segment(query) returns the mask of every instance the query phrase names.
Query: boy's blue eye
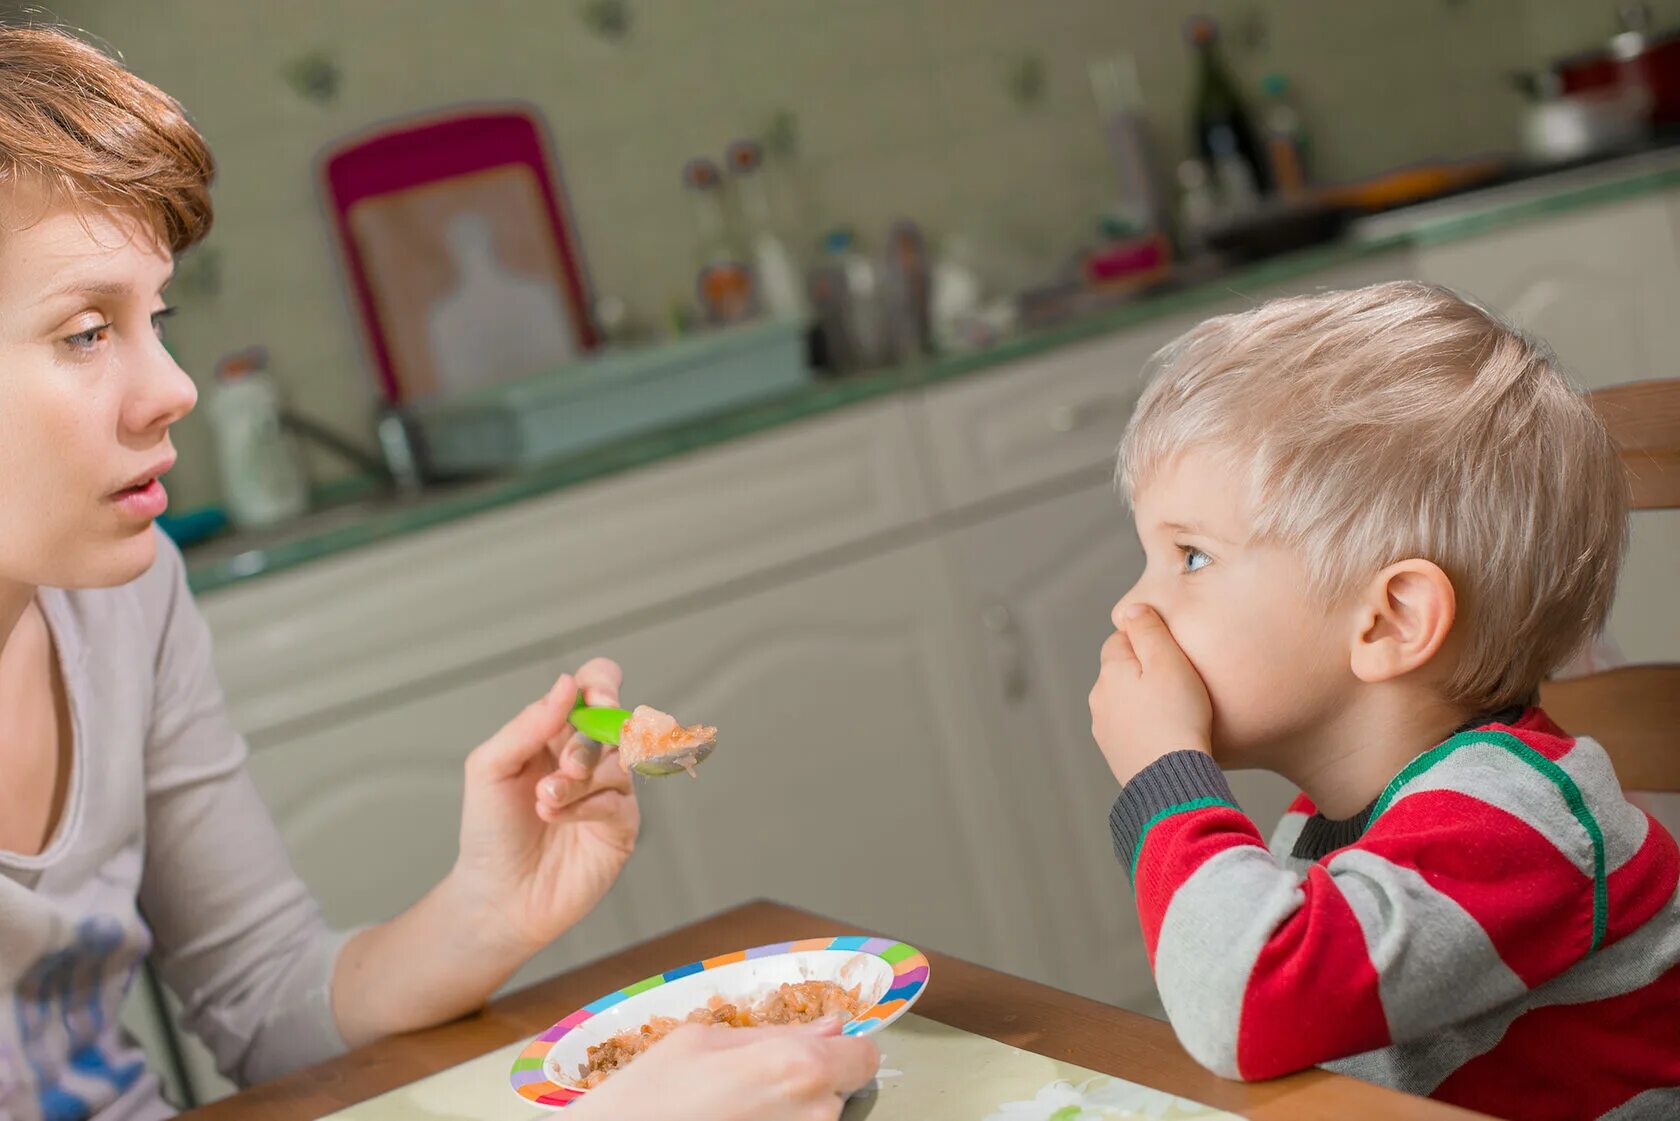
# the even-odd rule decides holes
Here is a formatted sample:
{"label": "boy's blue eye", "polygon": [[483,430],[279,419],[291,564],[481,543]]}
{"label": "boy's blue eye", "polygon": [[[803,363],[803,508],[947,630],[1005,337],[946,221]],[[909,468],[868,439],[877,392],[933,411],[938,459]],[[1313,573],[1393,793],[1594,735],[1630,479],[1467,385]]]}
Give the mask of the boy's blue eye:
{"label": "boy's blue eye", "polygon": [[1184,572],[1192,573],[1204,567],[1211,562],[1211,558],[1205,553],[1193,547],[1179,546],[1184,556]]}

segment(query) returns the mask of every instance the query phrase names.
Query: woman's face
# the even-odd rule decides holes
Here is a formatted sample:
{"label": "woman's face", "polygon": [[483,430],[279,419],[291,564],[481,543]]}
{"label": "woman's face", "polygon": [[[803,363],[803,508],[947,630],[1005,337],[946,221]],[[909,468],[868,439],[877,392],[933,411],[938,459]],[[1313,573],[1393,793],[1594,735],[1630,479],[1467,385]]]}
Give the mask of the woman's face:
{"label": "woman's face", "polygon": [[121,584],[146,571],[155,556],[152,523],[167,502],[157,479],[175,463],[169,428],[195,406],[197,390],[160,343],[159,325],[166,310],[162,294],[173,273],[172,256],[141,223],[111,212],[52,210],[36,221],[37,209],[0,198],[0,477],[0,580],[33,586],[94,587]]}

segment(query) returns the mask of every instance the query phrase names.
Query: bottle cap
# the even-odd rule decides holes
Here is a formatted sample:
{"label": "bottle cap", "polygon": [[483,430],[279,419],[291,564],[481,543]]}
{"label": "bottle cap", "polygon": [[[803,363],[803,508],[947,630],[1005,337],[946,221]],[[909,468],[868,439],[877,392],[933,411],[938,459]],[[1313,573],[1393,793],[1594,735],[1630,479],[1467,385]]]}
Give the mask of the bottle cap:
{"label": "bottle cap", "polygon": [[718,167],[710,159],[696,158],[685,164],[683,170],[683,182],[685,187],[700,190],[709,190],[720,186],[720,173]]}
{"label": "bottle cap", "polygon": [[268,361],[267,349],[258,345],[225,356],[216,363],[215,374],[218,379],[231,381],[265,369]]}
{"label": "bottle cap", "polygon": [[746,174],[757,170],[763,163],[763,148],[758,142],[751,140],[741,140],[730,144],[726,150],[725,159],[728,166],[735,174]]}

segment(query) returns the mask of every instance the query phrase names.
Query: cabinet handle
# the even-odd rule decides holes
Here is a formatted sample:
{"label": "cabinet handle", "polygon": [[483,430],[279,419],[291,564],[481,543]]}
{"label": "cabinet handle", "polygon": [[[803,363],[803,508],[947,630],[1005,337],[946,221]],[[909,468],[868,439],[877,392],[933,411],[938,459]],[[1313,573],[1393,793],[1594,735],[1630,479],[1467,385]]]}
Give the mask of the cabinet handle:
{"label": "cabinet handle", "polygon": [[1064,403],[1059,403],[1051,408],[1049,415],[1049,426],[1052,431],[1061,434],[1071,433],[1081,425],[1081,411],[1077,406]]}
{"label": "cabinet handle", "polygon": [[1015,617],[1007,604],[997,602],[985,607],[980,616],[984,627],[996,640],[996,644],[1000,649],[1000,692],[1007,701],[1015,702],[1025,698],[1031,686],[1026,652]]}
{"label": "cabinet handle", "polygon": [[1070,434],[1083,428],[1109,413],[1122,413],[1130,406],[1130,396],[1105,395],[1100,397],[1074,402],[1063,402],[1053,405],[1048,412],[1048,427],[1057,434]]}

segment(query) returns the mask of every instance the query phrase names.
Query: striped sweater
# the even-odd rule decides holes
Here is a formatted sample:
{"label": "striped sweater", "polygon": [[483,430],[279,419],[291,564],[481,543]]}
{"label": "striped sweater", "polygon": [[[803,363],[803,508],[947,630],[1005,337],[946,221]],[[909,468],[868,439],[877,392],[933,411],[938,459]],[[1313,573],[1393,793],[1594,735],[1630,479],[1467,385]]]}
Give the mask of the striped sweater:
{"label": "striped sweater", "polygon": [[1624,797],[1605,752],[1592,739],[1569,737],[1535,708],[1457,733],[1404,768],[1366,812],[1347,822],[1329,822],[1302,796],[1289,808],[1268,848],[1209,755],[1181,751],[1159,759],[1127,784],[1110,814],[1116,852],[1131,874],[1151,965],[1170,1021],[1190,1054],[1222,1076],[1261,1080],[1317,1065],[1409,1092],[1524,1121],[1680,1119],[1680,858],[1674,838]]}

